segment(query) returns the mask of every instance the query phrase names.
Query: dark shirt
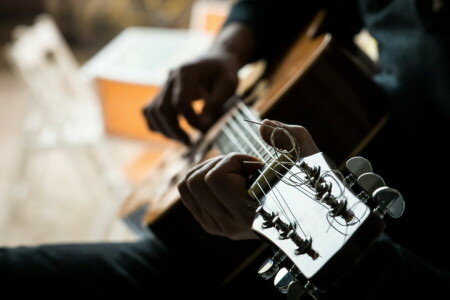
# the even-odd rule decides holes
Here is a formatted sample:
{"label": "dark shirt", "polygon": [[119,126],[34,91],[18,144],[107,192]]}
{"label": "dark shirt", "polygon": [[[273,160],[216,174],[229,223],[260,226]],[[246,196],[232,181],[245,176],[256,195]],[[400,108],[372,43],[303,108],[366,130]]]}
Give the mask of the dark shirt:
{"label": "dark shirt", "polygon": [[[284,48],[308,22],[317,10],[324,7],[328,13],[327,29],[344,45],[349,46],[354,36],[364,27],[377,40],[379,56],[379,71],[373,78],[385,91],[389,100],[392,117],[386,126],[363,153],[372,163],[376,172],[383,176],[388,185],[401,191],[406,201],[406,212],[399,220],[388,220],[387,233],[397,242],[414,253],[409,252],[383,235],[367,256],[359,271],[366,271],[365,278],[371,278],[373,285],[362,284],[367,291],[357,295],[375,299],[397,296],[404,299],[408,295],[426,295],[426,290],[437,291],[436,285],[445,286],[450,283],[449,273],[430,266],[450,270],[449,247],[445,245],[449,206],[445,188],[450,180],[448,173],[450,166],[447,156],[450,150],[445,141],[450,134],[450,3],[445,0],[381,0],[277,1],[248,0],[235,3],[226,23],[243,22],[252,28],[256,34],[258,51],[255,58],[270,58]],[[349,288],[354,277],[341,285]],[[374,281],[375,274],[385,274]],[[426,288],[427,283],[433,287]]]}

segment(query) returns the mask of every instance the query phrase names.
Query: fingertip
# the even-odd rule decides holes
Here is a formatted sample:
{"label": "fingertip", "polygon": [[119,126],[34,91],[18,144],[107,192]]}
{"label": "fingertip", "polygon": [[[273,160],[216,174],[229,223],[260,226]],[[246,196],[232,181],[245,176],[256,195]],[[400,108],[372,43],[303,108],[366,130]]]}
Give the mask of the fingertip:
{"label": "fingertip", "polygon": [[260,127],[260,134],[263,139],[267,142],[270,140],[270,136],[275,128],[283,128],[285,124],[278,121],[273,120],[269,119],[265,119],[260,123],[262,124]]}
{"label": "fingertip", "polygon": [[269,119],[264,119],[262,122],[262,123],[264,126],[279,127],[283,127],[285,124],[281,122],[275,120]]}

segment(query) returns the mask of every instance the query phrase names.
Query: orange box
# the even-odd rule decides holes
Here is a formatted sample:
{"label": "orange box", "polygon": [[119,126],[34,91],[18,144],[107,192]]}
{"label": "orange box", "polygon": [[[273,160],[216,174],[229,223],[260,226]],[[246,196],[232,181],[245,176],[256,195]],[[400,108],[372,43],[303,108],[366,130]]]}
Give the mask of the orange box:
{"label": "orange box", "polygon": [[142,114],[142,109],[146,103],[152,99],[156,95],[159,90],[159,86],[142,85],[111,80],[102,78],[98,78],[96,81],[100,96],[101,103],[103,110],[103,116],[106,132],[111,134],[115,134],[132,138],[140,139],[165,140],[161,135],[151,132],[147,127],[146,122]]}

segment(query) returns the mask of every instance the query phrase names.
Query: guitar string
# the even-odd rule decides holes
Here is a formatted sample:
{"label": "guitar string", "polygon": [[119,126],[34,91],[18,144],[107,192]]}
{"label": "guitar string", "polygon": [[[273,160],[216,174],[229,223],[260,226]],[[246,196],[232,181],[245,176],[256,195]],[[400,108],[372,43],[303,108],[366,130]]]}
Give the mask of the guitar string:
{"label": "guitar string", "polygon": [[[260,172],[263,176],[264,180],[271,190],[275,190],[281,197],[282,201],[277,197],[275,192],[273,193],[275,197],[276,201],[275,201],[287,220],[292,223],[292,222],[287,213],[285,207],[288,209],[295,223],[305,236],[306,235],[299,222],[296,215],[293,212],[281,193],[278,188],[273,189],[266,176],[265,176]],[[257,135],[253,128],[248,125],[247,118],[242,120],[246,122],[239,121],[240,119],[236,121],[241,124],[241,128],[244,128],[250,135],[261,147],[261,148],[266,150],[269,155],[274,159],[273,156],[265,144],[262,140],[259,135]],[[251,111],[247,107],[243,105],[240,110],[244,115],[244,116],[248,117],[252,115],[245,112],[244,110]],[[266,164],[267,166],[267,161]]]}
{"label": "guitar string", "polygon": [[[259,124],[255,116],[245,104],[239,106],[239,112],[245,117],[243,122],[239,122],[240,119],[233,115],[232,122],[230,122],[230,129],[235,131],[242,141],[244,141],[251,147],[247,151],[243,148],[236,138],[228,128],[223,131],[232,144],[234,144],[236,148],[242,152],[253,154],[264,161],[269,161],[265,157],[266,155],[273,159],[275,159],[273,154],[268,149],[266,145],[262,140],[249,125],[248,122]],[[309,194],[305,186],[308,187],[303,179],[299,178],[297,174],[290,171],[290,168],[282,165],[291,175],[289,181],[284,180],[283,174],[276,172],[285,183],[295,187],[298,190],[314,200],[318,203],[327,208],[324,204],[319,201],[313,196],[311,196],[313,188],[309,186],[310,190]],[[282,196],[281,192],[277,189],[276,189],[282,198],[282,202],[286,204],[295,222],[299,227],[303,234],[305,234],[299,222],[287,203]],[[284,130],[291,142],[294,148],[289,151],[296,151],[296,157],[299,157],[295,141],[288,132]],[[244,128],[256,142],[256,147],[249,143],[250,139],[243,134],[240,128]],[[278,198],[275,202],[279,207],[288,221],[291,221]],[[280,150],[274,146],[274,134],[272,134],[271,139],[272,145],[275,150]],[[294,161],[290,160],[290,166],[295,165]],[[329,222],[332,227],[339,232],[340,232],[336,227]],[[264,179],[270,187],[270,185],[266,177],[264,175]],[[299,181],[295,182],[291,178],[295,178]],[[261,155],[261,148],[265,154]],[[244,110],[248,110],[250,114],[245,112]],[[300,181],[301,188],[298,186]],[[280,151],[274,154],[278,155]],[[325,174],[321,174],[321,176],[326,176]],[[341,194],[343,194],[343,190],[341,190]],[[341,232],[344,236],[346,234]],[[250,120],[251,118],[256,121]],[[263,189],[259,186],[261,190]]]}
{"label": "guitar string", "polygon": [[[348,235],[347,230],[348,232],[348,227],[352,225],[360,222],[360,219],[355,215],[355,221],[351,223],[344,223],[339,222],[339,219],[333,217],[330,210],[326,215],[326,219],[330,226],[326,231],[327,233],[330,228],[334,228],[337,232],[341,234],[346,238]],[[273,169],[273,171],[277,173],[281,178],[284,183],[294,187],[300,192],[301,192],[307,196],[308,191],[305,187],[306,181],[300,180],[301,181],[300,185],[292,183],[288,181],[283,179],[283,174],[278,172],[277,170]],[[321,178],[330,177],[339,187],[340,191],[339,198],[344,194],[344,190],[338,182],[334,177],[329,174],[337,172],[337,177],[341,176],[342,178],[342,173],[336,170],[327,170],[322,172],[320,176]],[[312,199],[317,203],[329,211],[329,208],[324,204],[316,199],[312,191],[310,196],[308,196]],[[345,228],[345,232],[341,231],[341,230],[332,224],[335,222],[339,225]],[[354,207],[362,203],[356,202],[350,209],[354,212]],[[291,173],[298,179],[297,173]],[[306,238],[306,235],[302,229],[301,230]],[[289,157],[290,163],[294,163]],[[310,185],[310,190],[314,190]],[[275,190],[280,193],[278,189]],[[294,217],[296,216],[291,212]],[[366,206],[366,211],[368,209]],[[303,190],[300,188],[303,187]]]}
{"label": "guitar string", "polygon": [[[291,175],[289,178],[290,182],[284,179],[284,175],[273,169],[273,170],[279,177],[284,183],[294,187],[299,191],[308,196],[308,191],[305,187],[306,181],[298,177],[297,173],[301,173],[303,172],[294,173],[289,170],[289,172]],[[339,198],[343,196],[345,192],[345,185],[344,187],[340,185],[338,180],[329,174],[334,174],[342,180],[344,176],[339,171],[335,170],[326,170],[323,172],[321,172],[320,177],[323,178],[330,177],[332,181],[334,181],[339,188],[340,192],[336,197]],[[324,208],[329,210],[329,208],[323,203],[314,197],[314,189],[309,185],[310,192],[309,197]],[[329,218],[332,217],[332,213],[330,210],[327,214],[326,218],[331,227],[332,227],[338,232],[347,237],[347,232],[346,234],[333,225]],[[347,231],[349,226],[360,222],[359,217],[353,222],[344,224],[340,223],[338,219],[333,218],[338,225],[345,227],[345,231]],[[296,150],[296,142],[290,134],[286,131],[283,132],[287,134],[293,146],[291,150],[287,151],[288,153]],[[296,163],[288,157],[289,161],[289,165],[294,166]],[[295,220],[297,216],[290,210],[290,206],[288,204],[287,206]],[[274,142],[274,134],[271,134],[271,141],[273,147]],[[249,122],[254,123],[260,125],[265,125],[257,122],[251,121]],[[292,178],[296,178],[299,182],[295,182]],[[282,195],[278,189],[275,190],[282,196]],[[298,151],[296,151],[296,156],[299,156]],[[264,178],[269,186],[270,186],[265,177]],[[298,219],[295,223],[299,224]],[[280,208],[283,204],[279,204]],[[276,149],[278,147],[274,147]]]}
{"label": "guitar string", "polygon": [[[291,174],[291,178],[293,177],[297,178],[301,183],[303,191],[298,187],[298,183],[292,183],[292,178],[291,182],[284,180],[282,176],[285,176],[274,169],[273,170],[277,174],[279,174],[279,178],[284,182],[292,186],[296,186],[296,189],[317,202],[315,198],[311,195],[313,192],[308,193],[308,192],[304,186],[305,182],[304,180],[300,179],[296,173],[292,173],[289,168],[284,165],[282,166]],[[292,150],[284,151],[284,153],[295,151],[295,157],[299,157],[299,151],[297,147],[297,142],[285,129],[275,128],[272,133],[271,138],[272,147],[275,149],[279,149],[274,145],[274,137],[279,130],[286,134],[291,142],[292,146]],[[297,217],[293,212],[290,207],[284,199],[279,189],[275,189],[280,195],[283,201],[278,200],[275,202],[283,213],[288,221],[291,221],[285,210],[282,203],[287,207],[295,222],[299,226],[300,230],[304,233],[299,221],[298,221]],[[242,123],[242,128],[249,128],[248,121],[261,125],[260,123],[246,119],[243,120],[247,122]],[[259,136],[255,136],[254,132],[250,127],[251,136],[256,137],[256,141],[260,142],[261,138]],[[264,175],[264,179],[269,187],[274,190],[270,185],[270,184]],[[291,166],[295,165],[295,162],[289,159]],[[322,206],[327,209],[329,209],[322,203],[318,202]],[[312,190],[312,187],[308,187]],[[266,146],[262,148],[267,148]]]}
{"label": "guitar string", "polygon": [[[264,196],[266,199],[270,197],[271,198],[273,199],[274,197],[270,196],[274,194],[275,193],[272,193],[268,195],[257,181],[256,184],[260,190],[264,195]],[[306,239],[307,236],[303,229],[300,225],[297,219],[295,224],[296,224]],[[264,206],[263,204],[254,192],[252,189],[251,191],[254,197],[253,198],[257,200],[257,201],[262,207]],[[280,202],[279,201],[275,194],[275,197],[277,199],[272,201],[275,202],[279,206],[281,205],[276,202]],[[285,214],[286,219],[289,221],[289,219]],[[278,190],[277,188],[274,189]],[[280,194],[281,196],[281,193]]]}
{"label": "guitar string", "polygon": [[[333,222],[336,221],[339,225],[343,226],[347,230],[349,226],[347,225],[349,224],[340,224],[338,220],[335,218],[334,217],[332,221],[329,221],[330,227],[333,227],[334,229],[342,234],[347,238],[349,236],[346,232],[345,234],[341,232],[333,225]],[[355,207],[362,204],[362,202],[355,202],[350,209],[353,211],[355,211]],[[355,215],[355,220],[354,224],[361,222],[361,220]],[[363,215],[367,213],[368,208],[369,207],[365,206],[365,210],[363,214]],[[328,214],[331,218],[332,217],[330,213]],[[328,233],[328,230],[327,231]]]}
{"label": "guitar string", "polygon": [[[333,195],[337,199],[344,197],[345,191],[345,187],[338,182],[343,182],[344,176],[340,171],[332,169],[333,170],[326,170],[322,172],[319,177],[325,180],[326,177],[332,178],[328,182],[332,185],[331,181],[335,182],[340,191],[337,195]],[[290,182],[284,179],[283,174],[279,174],[284,183],[292,186],[296,188],[301,192],[302,192],[299,187],[304,185],[307,182],[301,179],[299,184],[295,182],[292,178],[300,179],[297,175],[299,173],[293,173],[290,171],[291,176],[289,178]],[[287,153],[291,153],[292,151],[296,151],[296,157],[299,157],[299,153],[296,148],[296,141],[286,130],[282,131],[288,136],[290,140],[292,145],[292,149],[287,151]],[[334,218],[340,226],[349,226],[357,223],[361,220],[358,219],[351,223],[346,222],[345,224],[341,224],[336,218]],[[324,207],[328,209],[329,208],[313,196],[310,197]],[[274,136],[277,128],[273,130],[271,137],[271,142],[273,146],[274,144]],[[287,158],[291,165],[296,165],[294,161],[288,157]],[[317,190],[315,186],[314,189],[310,186],[311,191]],[[332,212],[330,210],[327,216],[331,216]],[[332,174],[338,177],[340,181],[331,175]],[[306,195],[307,190],[303,188],[303,191]],[[338,231],[339,231],[336,227],[332,226]],[[318,184],[319,180],[315,183]],[[276,150],[278,148],[274,146]],[[276,170],[274,170],[277,174]]]}
{"label": "guitar string", "polygon": [[248,133],[250,133],[250,135],[256,143],[255,142],[255,147],[258,151],[259,152],[264,152],[266,153],[262,155],[264,159],[265,160],[269,159],[266,156],[273,158],[273,156],[268,148],[265,143],[261,142],[261,139],[259,135],[253,127],[249,126],[249,122],[242,122],[240,118],[235,120],[241,127],[245,128]]}
{"label": "guitar string", "polygon": [[[330,228],[334,228],[336,231],[345,237],[345,240],[349,236],[348,231],[348,224],[341,224],[337,219],[332,217],[330,211],[326,215],[326,219],[330,226],[326,231],[327,233]],[[266,194],[264,190],[258,182],[255,182],[265,198],[274,198],[272,195],[275,195],[275,200],[273,202],[277,203],[279,207],[282,207],[281,201],[278,198],[274,192],[270,194]],[[262,173],[262,171],[259,171],[263,177],[269,187],[271,191],[277,191],[280,195],[283,200],[283,195],[279,190],[280,189],[271,187],[271,186],[266,177]],[[261,200],[257,196],[253,190],[251,190],[254,199],[262,206],[264,206]],[[306,239],[307,235],[301,226],[299,221],[295,218],[300,230]],[[345,227],[345,233],[332,224],[336,222],[341,226]],[[292,185],[298,190],[306,195],[307,191],[305,188],[302,192],[298,186]],[[356,202],[352,207],[353,208],[361,203]],[[284,176],[276,170],[273,171],[277,172],[280,176]],[[324,207],[327,208],[325,205],[317,201],[320,204]],[[358,217],[356,222],[361,222]],[[292,184],[287,181],[285,182],[290,185]],[[313,195],[308,197],[314,199]],[[327,170],[323,173],[331,172]],[[306,182],[302,181],[303,186]],[[253,163],[252,161],[247,163]],[[294,173],[295,177],[297,175]],[[286,217],[288,220],[290,218]],[[283,214],[286,216],[286,213]],[[286,201],[282,201],[286,203]]]}
{"label": "guitar string", "polygon": [[[273,168],[272,169],[278,177],[281,180],[285,183],[292,186],[297,186],[301,185],[308,187],[306,184],[307,182],[298,176],[298,173],[293,173],[291,168],[287,167],[286,164],[280,164],[280,166],[286,170],[290,174],[289,178],[295,178],[299,181],[295,183],[293,179],[289,179],[291,182],[284,180],[284,174],[280,173],[280,172]],[[254,122],[250,120],[246,119],[243,120],[247,122],[242,123],[248,127],[248,121],[261,125],[261,123]],[[291,166],[297,165],[296,164],[293,160],[288,157],[285,157],[290,160],[289,161]],[[254,136],[256,141],[260,143],[261,143],[262,139],[258,136],[252,135]],[[311,191],[311,194],[313,194],[313,188],[309,187]],[[273,155],[271,154],[272,159],[275,159]],[[305,193],[309,192],[305,188]],[[261,144],[266,148],[265,144]],[[300,169],[299,173],[303,173]],[[311,196],[309,197],[313,198],[315,197]],[[266,163],[268,165],[267,160]],[[270,152],[269,150],[266,151]]]}
{"label": "guitar string", "polygon": [[[245,142],[250,147],[249,151],[244,151],[244,153],[248,153],[253,154],[258,157],[266,161],[260,153],[253,144],[249,142],[249,138],[243,134],[241,128],[246,128],[248,133],[250,133],[250,136],[253,136],[259,147],[265,151],[267,156],[274,157],[264,143],[261,143],[260,139],[252,129],[252,128],[247,125],[243,124],[241,126],[237,125],[240,124],[239,118],[234,117],[225,125],[225,129],[224,133],[233,144],[237,142],[236,136],[232,134],[232,131],[236,132],[237,136],[240,136],[241,141]],[[279,200],[274,202],[278,204],[279,208],[282,212],[287,220],[290,221],[291,219],[289,217],[280,201]],[[296,223],[299,228],[301,228],[301,226],[297,220],[291,210],[291,215],[293,216]],[[245,111],[244,113],[242,109],[238,111],[245,116]],[[243,150],[239,143],[239,144],[235,146]],[[286,202],[283,198],[283,202],[286,203]],[[268,180],[265,178],[266,182]],[[288,205],[285,206],[289,207]]]}
{"label": "guitar string", "polygon": [[[225,125],[222,130],[235,147],[239,149],[237,150],[240,152],[246,153],[247,151],[241,146],[241,142],[240,144],[235,137],[230,131],[227,127],[227,125]],[[230,152],[229,150],[228,152]]]}
{"label": "guitar string", "polygon": [[[297,143],[294,137],[290,135],[288,131],[282,128],[277,127],[273,127],[273,131],[271,137],[271,143],[273,148],[278,151],[275,152],[277,155],[279,152],[284,153],[290,153],[294,150],[296,155],[293,157],[299,158],[300,154],[296,146]],[[286,134],[290,141],[292,145],[292,149],[290,150],[279,149],[275,144],[274,138],[276,134],[277,130],[282,130]],[[298,185],[306,184],[307,182],[299,177],[298,178],[298,173],[294,173],[290,172],[290,180],[294,183],[284,182],[287,184],[295,186]],[[329,176],[328,173],[333,172],[340,178],[342,182],[343,179],[343,174],[336,170],[327,170],[320,174],[321,179]],[[242,123],[246,125],[249,122],[254,124],[268,126],[248,119],[244,119],[247,123]],[[289,160],[290,165],[293,166],[297,163],[289,157],[285,157]],[[344,188],[343,190],[340,185],[339,187],[341,191],[338,197],[342,196],[344,192]],[[277,172],[281,177],[278,179],[283,179],[284,175]],[[285,171],[290,171],[291,169],[284,167]],[[294,181],[292,178],[297,179],[300,183]],[[332,177],[333,181],[337,183],[336,179]],[[261,140],[258,136],[257,141]],[[312,192],[314,190],[311,186]],[[305,173],[301,171],[300,173]]]}
{"label": "guitar string", "polygon": [[247,142],[246,145],[250,148],[248,152],[253,152],[253,154],[258,156],[261,158],[262,158],[260,155],[258,150],[254,147],[252,143],[248,142],[248,137],[245,136],[242,131],[237,124],[237,122],[233,119],[235,118],[231,118],[229,123],[230,125],[230,129],[237,133],[240,136],[241,140]]}
{"label": "guitar string", "polygon": [[[300,184],[293,184],[292,182],[288,181],[283,178],[284,175],[275,169],[270,169],[277,174],[282,182],[294,188],[304,195],[317,203],[326,209],[329,209],[325,204],[319,201],[315,198],[315,194],[312,187],[307,185],[305,181],[304,183]],[[299,176],[295,173],[291,173],[297,177]],[[296,215],[291,212],[295,219]]]}
{"label": "guitar string", "polygon": [[279,203],[278,205],[282,208],[285,216],[288,221],[290,221],[289,218],[283,208],[283,206],[282,204],[276,195],[276,192],[278,192],[283,202],[286,206],[294,219],[295,223],[301,231],[305,237],[307,236],[300,223],[297,217],[293,212],[291,209],[291,208],[284,199],[283,195],[277,187],[276,186],[274,190],[270,184],[266,177],[266,176],[263,175],[263,177],[270,189],[275,191],[271,194],[273,194],[276,196],[275,197]]}
{"label": "guitar string", "polygon": [[[259,135],[257,135],[253,128],[249,126],[248,122],[242,122],[240,118],[235,121],[241,126],[237,128],[245,129],[247,133],[250,133],[250,135],[256,143],[253,143],[258,145],[268,153],[271,158],[274,159],[273,155],[261,139]],[[289,206],[282,196],[283,195],[279,192],[281,196],[283,201],[279,201],[278,197],[276,202],[282,211],[286,218],[286,219],[290,221],[290,219],[288,216],[282,203],[284,203],[286,207],[288,207],[294,220],[300,228],[300,223],[296,220],[296,216],[291,211]],[[246,117],[253,115],[254,114],[245,113],[250,111],[244,104],[239,107],[241,113]],[[264,175],[263,177],[270,189],[272,189],[269,182]],[[251,140],[248,136],[245,140]],[[267,166],[267,160],[264,160],[264,161]],[[247,119],[243,119],[244,121]]]}

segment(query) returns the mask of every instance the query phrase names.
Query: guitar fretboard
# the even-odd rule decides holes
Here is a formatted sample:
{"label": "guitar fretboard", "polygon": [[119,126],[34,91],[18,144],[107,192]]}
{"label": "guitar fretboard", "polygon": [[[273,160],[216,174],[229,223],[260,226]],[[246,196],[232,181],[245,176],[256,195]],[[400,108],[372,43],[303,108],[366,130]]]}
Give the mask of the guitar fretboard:
{"label": "guitar fretboard", "polygon": [[253,122],[260,123],[261,119],[257,117],[255,113],[246,105],[242,102],[238,102],[233,110],[231,111],[228,119],[218,135],[214,143],[221,153],[225,154],[233,152],[243,153],[255,156],[264,161],[269,160],[272,156],[269,148],[261,138],[259,132],[259,126]]}

